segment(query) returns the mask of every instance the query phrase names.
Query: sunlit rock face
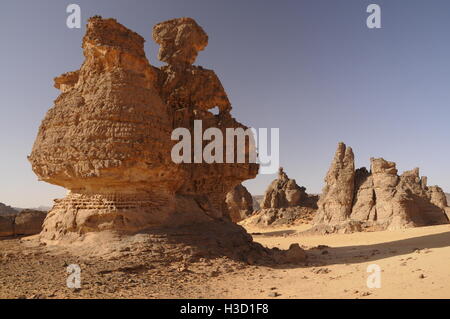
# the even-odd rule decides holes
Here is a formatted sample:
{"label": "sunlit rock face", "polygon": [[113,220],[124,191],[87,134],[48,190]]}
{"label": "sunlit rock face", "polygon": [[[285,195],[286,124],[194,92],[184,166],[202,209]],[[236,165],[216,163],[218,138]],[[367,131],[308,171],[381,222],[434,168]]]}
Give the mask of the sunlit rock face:
{"label": "sunlit rock face", "polygon": [[325,185],[323,193],[318,204],[319,208],[315,221],[316,229],[323,232],[349,232],[366,228],[379,230],[384,229],[398,229],[402,228],[449,223],[445,213],[447,204],[444,192],[437,186],[426,186],[427,177],[420,177],[418,167],[399,175],[394,162],[387,161],[382,158],[372,158],[370,172],[365,168],[354,169],[354,156],[350,148],[343,143],[339,143],[334,159],[325,179]]}
{"label": "sunlit rock face", "polygon": [[[42,122],[29,159],[33,170],[40,180],[67,188],[69,192],[65,199],[56,200],[44,223],[41,238],[51,239],[104,230],[135,232],[155,226],[189,224],[227,217],[225,206],[225,195],[236,185],[244,180],[257,176],[258,164],[177,164],[172,161],[171,150],[175,142],[170,139],[173,129],[179,127],[193,128],[194,119],[203,119],[203,128],[216,127],[224,131],[228,127],[246,128],[230,116],[231,105],[219,80],[213,71],[192,65],[198,52],[207,46],[208,36],[195,21],[189,18],[175,19],[156,25],[153,32],[155,40],[161,44],[160,59],[169,64],[159,69],[150,65],[144,53],[144,38],[114,20],[96,16],[89,19],[82,46],[85,59],[80,69],[55,78],[55,87],[62,91]],[[209,110],[215,107],[220,108],[220,114],[214,116]]]}
{"label": "sunlit rock face", "polygon": [[227,193],[226,200],[226,204],[228,209],[228,213],[232,221],[237,223],[248,217],[252,214],[253,210],[253,198],[249,191],[241,184],[236,185],[231,191]]}
{"label": "sunlit rock face", "polygon": [[311,195],[306,193],[306,188],[298,185],[294,179],[290,179],[282,167],[280,167],[277,178],[269,185],[261,202],[261,207],[254,212],[251,216],[242,222],[243,225],[264,227],[269,226],[273,226],[292,225],[310,222],[315,214],[317,209],[318,195]]}
{"label": "sunlit rock face", "polygon": [[[218,128],[224,137],[223,156],[225,162],[226,151],[225,142],[231,142],[226,137],[226,128],[247,130],[247,127],[235,120],[230,113],[232,106],[222,85],[215,72],[193,64],[199,51],[204,49],[208,43],[208,37],[202,28],[191,18],[180,18],[166,21],[154,26],[152,35],[155,41],[160,44],[159,59],[167,64],[156,70],[158,78],[158,88],[160,96],[169,108],[170,117],[173,121],[173,128],[187,128],[190,132],[194,132],[194,121],[201,120],[203,132],[209,128]],[[215,163],[209,164],[199,163],[181,164],[182,169],[189,177],[180,184],[177,194],[195,199],[214,216],[226,215],[228,210],[225,202],[227,193],[244,180],[256,177],[258,170],[258,165],[254,163],[249,163],[251,153],[256,151],[246,144],[244,149],[238,149],[238,144],[236,139],[234,146],[236,163]],[[246,163],[237,163],[237,152],[245,153]],[[219,109],[219,114],[214,114],[210,111],[215,108]],[[208,143],[203,142],[203,147]]]}

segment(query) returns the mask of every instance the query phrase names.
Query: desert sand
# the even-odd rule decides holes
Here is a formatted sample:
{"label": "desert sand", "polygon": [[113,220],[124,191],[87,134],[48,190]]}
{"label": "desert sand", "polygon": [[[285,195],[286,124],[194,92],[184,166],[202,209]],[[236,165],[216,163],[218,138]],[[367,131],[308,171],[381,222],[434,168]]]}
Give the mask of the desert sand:
{"label": "desert sand", "polygon": [[[0,240],[0,265],[2,269],[0,280],[0,298],[7,298],[450,298],[450,274],[447,262],[450,258],[450,225],[443,225],[390,231],[335,234],[324,236],[305,236],[297,233],[306,229],[309,225],[272,229],[248,228],[255,241],[269,247],[288,248],[291,243],[299,243],[308,252],[308,261],[302,265],[283,265],[273,266],[249,265],[224,258],[217,258],[212,260],[202,259],[194,262],[166,259],[163,254],[158,257],[141,251],[125,250],[115,258],[88,258],[54,251],[50,248],[37,243],[33,237]],[[82,285],[80,289],[70,289],[66,287],[67,265],[74,263],[80,264]],[[381,266],[381,288],[368,288],[366,284],[368,275],[367,268],[371,263]]]}

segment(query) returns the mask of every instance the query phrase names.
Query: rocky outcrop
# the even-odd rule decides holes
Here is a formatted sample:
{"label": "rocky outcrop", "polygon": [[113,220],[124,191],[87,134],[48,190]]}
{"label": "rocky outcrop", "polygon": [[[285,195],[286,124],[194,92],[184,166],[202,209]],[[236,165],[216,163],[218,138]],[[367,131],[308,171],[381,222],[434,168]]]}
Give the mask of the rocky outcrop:
{"label": "rocky outcrop", "polygon": [[[231,116],[231,105],[220,81],[213,71],[192,65],[199,51],[206,47],[209,39],[202,28],[191,18],[174,19],[157,24],[153,29],[153,38],[160,46],[158,58],[168,64],[158,68],[151,66],[144,54],[144,38],[115,21],[97,16],[89,19],[83,42],[84,62],[79,70],[66,73],[55,79],[55,86],[62,91],[42,122],[29,160],[35,173],[41,180],[67,188],[70,194],[57,201],[45,220],[40,239],[50,244],[70,243],[97,234],[111,232],[125,236],[159,236],[171,243],[172,239],[168,228],[174,228],[180,241],[177,249],[184,250],[183,241],[187,242],[194,236],[197,242],[212,242],[210,250],[223,251],[224,244],[216,239],[218,233],[206,230],[220,228],[223,236],[236,251],[248,256],[248,251],[262,258],[273,254],[258,244],[250,243],[244,229],[228,221],[226,194],[243,181],[257,176],[259,165],[248,160],[255,158],[256,150],[252,145],[234,146],[234,155],[245,155],[246,162],[207,163],[200,161],[194,149],[191,162],[178,163],[172,159],[171,152],[176,142],[172,139],[173,129],[180,128],[191,133],[191,145],[195,145],[195,124],[201,119],[202,131],[215,127],[225,136],[226,129],[248,129]],[[215,115],[210,110],[217,107],[220,112]]]}
{"label": "rocky outcrop", "polygon": [[289,225],[304,222],[308,222],[312,219],[313,215],[317,208],[318,196],[306,194],[306,188],[298,186],[295,180],[289,178],[282,168],[279,168],[278,177],[271,183],[267,190],[261,203],[261,209],[257,210],[250,218],[242,223],[246,225],[269,226]]}
{"label": "rocky outcrop", "polygon": [[365,167],[354,170],[354,158],[352,150],[343,143],[339,143],[334,159],[326,177],[324,190],[318,205],[319,209],[316,217],[314,230],[324,233],[333,232],[350,232],[371,229],[377,230],[386,229],[392,229],[448,223],[448,219],[445,213],[447,204],[444,192],[437,186],[427,187],[426,182],[426,177],[420,177],[418,167],[399,175],[394,162],[390,162],[380,158],[372,158],[370,173]]}
{"label": "rocky outcrop", "polygon": [[322,194],[318,203],[318,209],[319,213],[317,219],[319,222],[334,223],[346,220],[350,216],[352,208],[355,179],[354,156],[352,149],[343,143],[339,143],[334,158],[325,178],[325,186],[323,189]]}
{"label": "rocky outcrop", "polygon": [[[208,42],[208,37],[201,27],[191,18],[179,18],[157,24],[153,29],[153,38],[160,46],[158,57],[162,61],[169,64],[157,69],[157,87],[160,95],[168,107],[173,124],[173,128],[185,128],[194,133],[194,121],[201,120],[203,131],[212,128],[220,130],[223,136],[227,136],[226,129],[248,129],[237,121],[230,114],[232,107],[225,91],[215,72],[192,64],[199,50],[203,50]],[[176,193],[185,196],[198,198],[205,202],[209,202],[212,209],[220,215],[227,210],[225,202],[227,193],[244,180],[254,178],[258,171],[258,165],[250,163],[214,163],[206,164],[193,162],[179,165],[188,177],[181,182]],[[250,153],[255,154],[255,150],[248,147],[242,150],[236,148],[235,157],[238,152],[244,153],[245,158],[250,158]],[[215,115],[209,110],[219,108],[219,114]],[[205,147],[206,141],[201,146]]]}
{"label": "rocky outcrop", "polygon": [[282,168],[279,168],[278,177],[272,182],[266,191],[263,199],[261,203],[261,209],[278,208],[284,208],[301,206],[310,207],[316,207],[317,196],[311,196],[306,193],[306,188],[298,186],[295,180],[289,178]]}
{"label": "rocky outcrop", "polygon": [[12,207],[10,206],[8,206],[2,203],[0,203],[0,216],[14,215],[18,213],[18,211]]}
{"label": "rocky outcrop", "polygon": [[226,198],[226,202],[228,210],[229,215],[232,221],[236,223],[248,217],[252,214],[253,210],[253,197],[243,185],[239,184],[231,191],[227,194]]}
{"label": "rocky outcrop", "polygon": [[4,215],[0,216],[0,237],[11,236],[33,235],[41,232],[43,222],[46,216],[46,212],[39,211],[35,210],[25,209],[20,212],[16,212],[15,214]]}
{"label": "rocky outcrop", "polygon": [[0,237],[12,236],[15,234],[14,231],[14,223],[15,215],[4,215],[0,216]]}
{"label": "rocky outcrop", "polygon": [[40,211],[27,209],[22,211],[15,217],[14,224],[14,231],[15,235],[32,235],[40,233],[42,230],[42,226],[47,214],[48,213]]}
{"label": "rocky outcrop", "polygon": [[[41,180],[67,188],[71,191],[65,199],[57,200],[45,223],[42,236],[52,240],[70,233],[82,233],[110,229],[128,232],[135,232],[149,227],[207,221],[221,218],[226,215],[225,196],[240,181],[257,176],[258,164],[209,164],[201,163],[175,164],[171,158],[172,141],[171,133],[174,128],[183,127],[193,130],[194,120],[203,120],[203,130],[209,127],[228,128],[246,128],[230,116],[231,105],[220,82],[214,72],[192,65],[198,52],[206,46],[208,37],[197,23],[189,18],[174,19],[154,26],[153,37],[161,46],[158,58],[169,64],[159,69],[151,66],[144,54],[144,38],[112,19],[94,17],[89,20],[83,42],[85,60],[80,70],[63,74],[55,79],[55,86],[62,91],[42,123],[29,159],[35,172]],[[207,110],[220,106],[221,113],[217,117]]]}

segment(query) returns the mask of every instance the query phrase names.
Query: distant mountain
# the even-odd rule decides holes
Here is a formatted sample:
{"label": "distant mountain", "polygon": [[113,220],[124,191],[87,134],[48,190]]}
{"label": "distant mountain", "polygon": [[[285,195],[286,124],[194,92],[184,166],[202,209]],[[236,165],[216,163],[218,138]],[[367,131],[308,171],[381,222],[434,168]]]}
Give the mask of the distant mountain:
{"label": "distant mountain", "polygon": [[11,215],[16,215],[19,211],[14,208],[10,206],[8,206],[2,203],[0,203],[0,215],[6,216]]}
{"label": "distant mountain", "polygon": [[40,207],[25,208],[13,207],[15,210],[19,212],[25,210],[31,210],[38,211],[47,212],[51,210],[51,207],[47,206],[38,206]]}
{"label": "distant mountain", "polygon": [[40,206],[36,208],[30,208],[33,210],[41,211],[45,212],[49,212],[50,211],[52,207],[46,206]]}

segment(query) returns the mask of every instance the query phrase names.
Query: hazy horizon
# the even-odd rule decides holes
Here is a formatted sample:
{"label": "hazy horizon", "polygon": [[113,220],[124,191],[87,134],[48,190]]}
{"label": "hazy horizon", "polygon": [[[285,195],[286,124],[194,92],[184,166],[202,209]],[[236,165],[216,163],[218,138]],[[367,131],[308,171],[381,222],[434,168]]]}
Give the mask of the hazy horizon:
{"label": "hazy horizon", "polygon": [[[450,93],[449,87],[450,71],[450,42],[446,38],[450,25],[450,2],[442,0],[399,1],[371,0],[328,1],[324,0],[260,1],[157,0],[149,1],[29,1],[19,0],[2,3],[0,35],[6,44],[0,53],[1,81],[0,137],[1,155],[0,202],[16,207],[51,206],[52,199],[66,196],[64,188],[38,181],[27,160],[41,121],[59,93],[53,86],[53,78],[65,72],[78,69],[83,61],[81,45],[87,19],[95,14],[114,18],[146,39],[146,55],[152,65],[162,65],[157,59],[158,46],[151,39],[151,30],[154,24],[174,17],[189,16],[195,19],[209,35],[209,45],[199,56],[195,64],[215,71],[222,83],[233,106],[232,115],[241,123],[257,128],[280,128],[280,164],[289,176],[310,193],[321,193],[323,179],[332,159],[338,142],[342,141],[353,148],[357,167],[369,166],[370,157],[380,157],[396,162],[399,173],[419,166],[431,185],[437,185],[450,192],[450,170],[446,159],[450,152],[445,146],[450,137],[448,126]],[[71,3],[80,4],[83,24],[81,29],[68,29],[66,25],[66,6]],[[382,29],[368,29],[366,25],[366,8],[371,3],[380,4],[382,11]],[[244,183],[252,194],[261,196],[276,175],[262,175]]]}

